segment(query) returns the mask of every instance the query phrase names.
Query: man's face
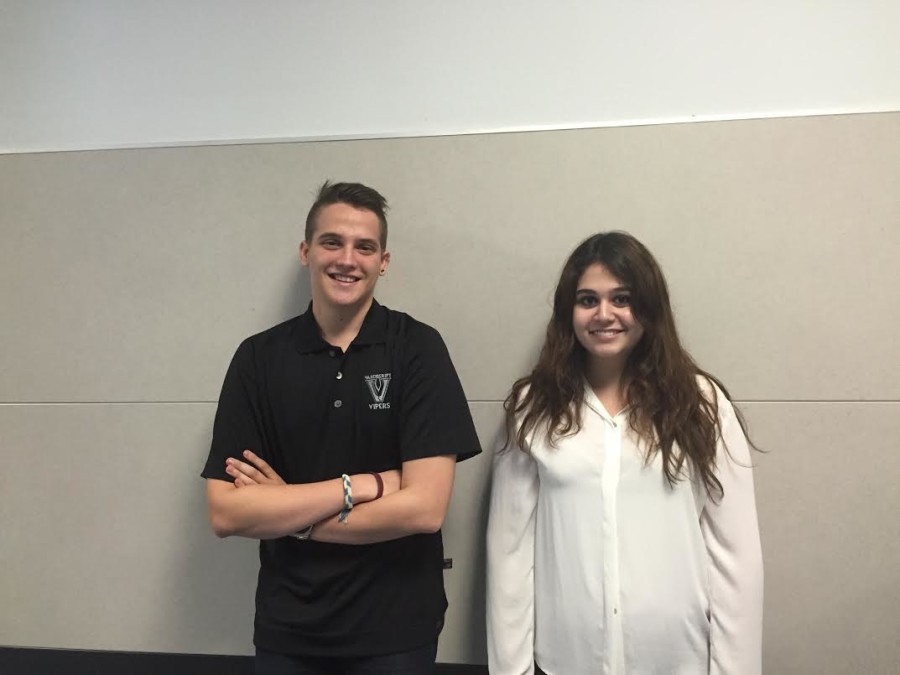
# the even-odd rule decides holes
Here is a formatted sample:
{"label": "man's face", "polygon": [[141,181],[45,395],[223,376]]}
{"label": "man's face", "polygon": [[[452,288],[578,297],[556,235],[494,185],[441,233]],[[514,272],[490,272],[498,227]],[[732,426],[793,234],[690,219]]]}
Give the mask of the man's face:
{"label": "man's face", "polygon": [[378,277],[386,270],[391,256],[380,245],[380,225],[377,215],[371,211],[357,208],[343,203],[324,206],[317,214],[311,240],[300,242],[300,259],[302,264],[309,267],[313,302],[334,308],[363,306],[372,298]]}

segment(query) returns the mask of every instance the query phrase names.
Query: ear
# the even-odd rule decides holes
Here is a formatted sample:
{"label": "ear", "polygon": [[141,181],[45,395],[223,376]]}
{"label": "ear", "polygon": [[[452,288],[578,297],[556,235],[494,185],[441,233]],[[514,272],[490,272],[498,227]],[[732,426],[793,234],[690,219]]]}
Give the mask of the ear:
{"label": "ear", "polygon": [[383,275],[385,274],[390,262],[391,257],[390,253],[386,251],[382,254],[382,258],[380,270],[380,274]]}
{"label": "ear", "polygon": [[299,249],[299,257],[300,263],[304,266],[308,266],[308,261],[309,245],[305,240],[300,242]]}

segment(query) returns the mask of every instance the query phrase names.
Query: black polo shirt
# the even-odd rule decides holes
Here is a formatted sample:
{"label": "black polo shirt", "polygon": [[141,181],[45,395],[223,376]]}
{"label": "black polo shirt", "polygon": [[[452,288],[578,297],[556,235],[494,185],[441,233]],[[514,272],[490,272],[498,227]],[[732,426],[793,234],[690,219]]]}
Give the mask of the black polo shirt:
{"label": "black polo shirt", "polygon": [[[289,483],[319,482],[348,474],[401,468],[403,461],[455,453],[460,461],[481,452],[464,393],[439,332],[407,315],[373,303],[358,334],[346,352],[323,341],[310,307],[304,314],[245,340],[238,348],[227,371],[216,415],[212,444],[203,477],[232,480],[224,471],[226,457],[238,457],[247,447],[265,459]],[[441,532],[367,545],[343,545],[284,538],[261,541],[254,642],[261,649],[288,654],[349,656],[386,654],[414,649],[437,638],[446,608],[442,570],[443,552]]]}

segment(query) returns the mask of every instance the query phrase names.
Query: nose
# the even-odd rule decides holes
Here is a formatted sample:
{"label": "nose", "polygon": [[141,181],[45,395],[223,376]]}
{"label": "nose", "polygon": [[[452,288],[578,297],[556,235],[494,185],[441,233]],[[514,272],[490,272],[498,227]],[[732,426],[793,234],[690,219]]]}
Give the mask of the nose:
{"label": "nose", "polygon": [[340,252],[337,262],[343,266],[352,267],[355,265],[354,254],[354,250],[353,246],[344,246]]}
{"label": "nose", "polygon": [[598,303],[596,310],[595,316],[599,319],[606,321],[612,319],[612,308],[609,302],[602,298]]}

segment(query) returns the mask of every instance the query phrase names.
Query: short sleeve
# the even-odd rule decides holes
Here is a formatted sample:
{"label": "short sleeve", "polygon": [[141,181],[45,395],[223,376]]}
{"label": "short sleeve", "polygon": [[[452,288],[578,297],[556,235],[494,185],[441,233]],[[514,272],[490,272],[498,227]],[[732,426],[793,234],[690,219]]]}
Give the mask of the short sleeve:
{"label": "short sleeve", "polygon": [[253,345],[246,339],[238,348],[227,371],[221,392],[215,417],[211,447],[202,477],[231,481],[225,470],[225,460],[230,457],[239,457],[246,448],[265,458],[266,456],[258,390],[253,359]]}
{"label": "short sleeve", "polygon": [[445,455],[457,455],[458,462],[479,454],[481,449],[464,392],[443,340],[437,331],[425,324],[417,324],[408,337],[403,380],[399,404],[400,453],[402,461]]}

